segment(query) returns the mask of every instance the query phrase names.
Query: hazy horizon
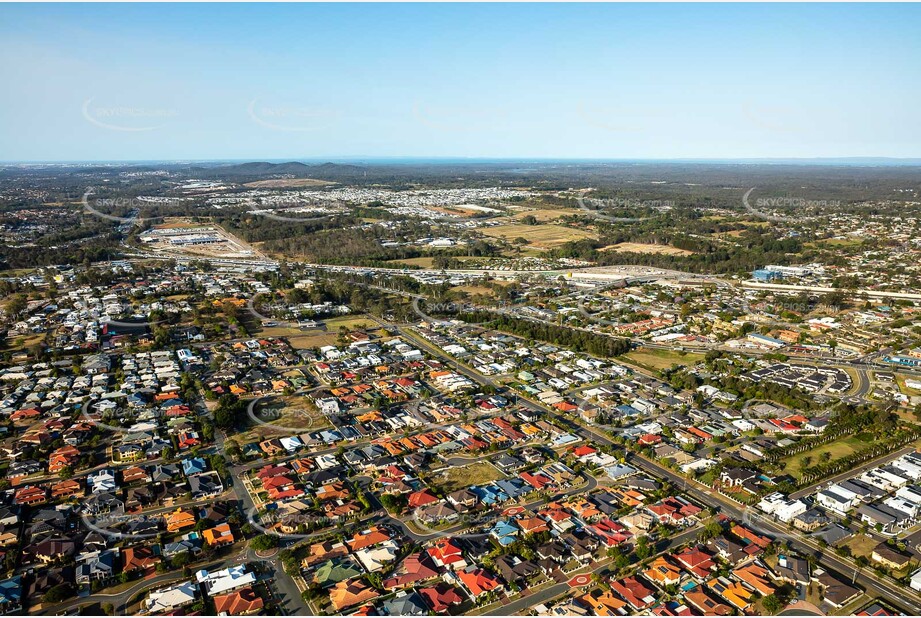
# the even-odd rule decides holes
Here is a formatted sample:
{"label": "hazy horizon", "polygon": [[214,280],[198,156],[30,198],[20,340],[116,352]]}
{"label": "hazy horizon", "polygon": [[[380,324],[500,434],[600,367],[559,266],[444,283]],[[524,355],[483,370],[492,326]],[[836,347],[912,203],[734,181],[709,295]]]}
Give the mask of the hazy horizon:
{"label": "hazy horizon", "polygon": [[0,160],[24,162],[419,159],[587,160],[921,159],[921,125],[915,108],[921,94],[920,6],[900,4],[646,4],[372,4],[153,5],[143,4],[0,4],[0,73],[8,94],[0,103]]}

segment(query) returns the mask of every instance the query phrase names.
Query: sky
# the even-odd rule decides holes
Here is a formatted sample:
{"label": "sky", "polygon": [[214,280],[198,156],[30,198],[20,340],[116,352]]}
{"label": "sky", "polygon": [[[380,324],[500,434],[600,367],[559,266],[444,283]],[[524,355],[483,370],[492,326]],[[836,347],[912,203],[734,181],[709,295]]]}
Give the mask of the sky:
{"label": "sky", "polygon": [[921,157],[921,5],[877,4],[0,4],[0,161],[226,160],[298,160],[400,157],[599,159],[882,157]]}

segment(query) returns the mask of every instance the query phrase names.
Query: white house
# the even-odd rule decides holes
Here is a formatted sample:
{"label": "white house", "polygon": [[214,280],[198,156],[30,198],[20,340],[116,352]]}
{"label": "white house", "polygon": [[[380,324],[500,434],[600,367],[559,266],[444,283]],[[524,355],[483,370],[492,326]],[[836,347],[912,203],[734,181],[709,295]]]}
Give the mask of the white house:
{"label": "white house", "polygon": [[816,494],[816,502],[821,506],[840,514],[844,515],[859,502],[858,496],[852,492],[837,485],[834,485],[826,489],[822,490]]}

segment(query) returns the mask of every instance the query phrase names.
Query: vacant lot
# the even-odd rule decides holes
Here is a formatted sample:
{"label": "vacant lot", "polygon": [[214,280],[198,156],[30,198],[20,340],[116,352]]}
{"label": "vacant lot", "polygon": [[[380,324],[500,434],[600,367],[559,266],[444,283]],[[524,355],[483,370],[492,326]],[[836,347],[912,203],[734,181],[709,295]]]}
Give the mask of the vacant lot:
{"label": "vacant lot", "polygon": [[552,224],[536,225],[511,224],[482,229],[482,233],[487,236],[513,241],[519,237],[527,239],[530,246],[545,248],[552,248],[572,241],[590,238],[595,239],[596,235],[587,231]]}
{"label": "vacant lot", "polygon": [[250,426],[247,431],[240,434],[239,438],[242,442],[261,441],[272,438],[277,438],[325,429],[332,427],[325,416],[317,410],[304,396],[294,395],[290,396],[280,396],[256,407],[253,412],[258,422],[248,419]]}
{"label": "vacant lot", "polygon": [[349,316],[333,318],[323,321],[327,331],[337,333],[341,327],[351,330],[356,329],[373,328],[377,326],[376,322],[366,316],[360,315],[358,316]]}
{"label": "vacant lot", "polygon": [[556,220],[562,217],[577,215],[582,211],[559,209],[535,209],[517,213],[511,217],[516,220],[518,220],[528,216],[532,216],[542,223]]}
{"label": "vacant lot", "polygon": [[680,249],[667,245],[635,243],[625,242],[607,246],[601,249],[601,251],[629,252],[632,253],[656,254],[673,255],[692,255],[691,251]]}
{"label": "vacant lot", "polygon": [[677,350],[670,350],[647,348],[640,348],[623,355],[624,359],[651,370],[657,370],[669,368],[676,364],[681,365],[692,365],[704,359],[704,354],[693,352],[688,352]]}
{"label": "vacant lot", "polygon": [[839,542],[835,547],[848,546],[853,557],[864,556],[869,558],[875,548],[879,543],[879,541],[865,534],[855,534]]}
{"label": "vacant lot", "polygon": [[287,339],[290,345],[296,350],[318,348],[329,345],[337,345],[339,336],[337,332],[331,332],[320,330],[316,330],[296,336],[289,336]]}
{"label": "vacant lot", "polygon": [[462,467],[452,467],[448,468],[442,473],[438,479],[439,484],[448,492],[453,491],[467,487],[471,485],[483,485],[504,477],[492,464],[484,462],[470,464]]}

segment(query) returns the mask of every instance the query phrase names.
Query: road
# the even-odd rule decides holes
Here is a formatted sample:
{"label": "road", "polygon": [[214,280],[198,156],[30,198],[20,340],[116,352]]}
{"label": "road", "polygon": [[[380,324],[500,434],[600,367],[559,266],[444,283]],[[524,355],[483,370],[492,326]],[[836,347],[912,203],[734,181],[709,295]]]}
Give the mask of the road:
{"label": "road", "polygon": [[[567,576],[567,581],[552,585],[525,596],[520,595],[512,601],[502,604],[496,608],[485,612],[481,615],[511,615],[523,612],[536,605],[543,604],[572,590],[567,582],[571,577],[585,570],[583,568]],[[670,538],[659,541],[656,546],[657,554],[661,554],[675,547],[679,547],[694,540],[699,532],[698,528],[693,528],[684,531]],[[610,570],[605,567],[592,571],[603,575],[608,574]]]}

